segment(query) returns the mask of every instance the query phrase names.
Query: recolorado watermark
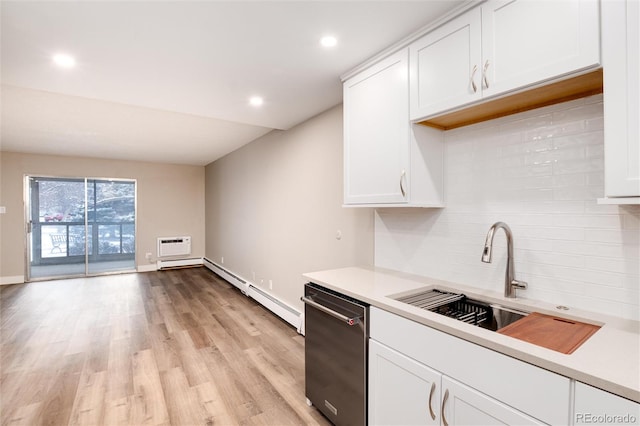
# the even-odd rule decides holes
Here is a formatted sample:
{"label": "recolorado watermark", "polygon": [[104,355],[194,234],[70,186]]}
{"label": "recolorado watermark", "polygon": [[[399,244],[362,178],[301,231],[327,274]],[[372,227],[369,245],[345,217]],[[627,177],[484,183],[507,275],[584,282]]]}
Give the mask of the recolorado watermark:
{"label": "recolorado watermark", "polygon": [[575,413],[575,420],[576,424],[637,424],[638,418],[631,414],[617,414],[613,415],[607,414],[579,413]]}

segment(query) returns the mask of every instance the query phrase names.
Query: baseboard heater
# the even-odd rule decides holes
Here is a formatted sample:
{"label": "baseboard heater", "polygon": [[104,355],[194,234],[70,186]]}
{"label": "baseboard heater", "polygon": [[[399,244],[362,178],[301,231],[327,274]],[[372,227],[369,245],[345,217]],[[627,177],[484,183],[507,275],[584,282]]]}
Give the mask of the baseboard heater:
{"label": "baseboard heater", "polygon": [[204,257],[204,266],[206,267],[239,289],[245,295],[252,298],[288,323],[295,327],[298,332],[302,334],[302,314],[295,309],[264,290],[257,287],[248,281],[233,273],[227,269]]}
{"label": "baseboard heater", "polygon": [[185,258],[187,259],[164,260],[157,260],[157,270],[163,270],[180,268],[195,267],[204,265],[203,258]]}

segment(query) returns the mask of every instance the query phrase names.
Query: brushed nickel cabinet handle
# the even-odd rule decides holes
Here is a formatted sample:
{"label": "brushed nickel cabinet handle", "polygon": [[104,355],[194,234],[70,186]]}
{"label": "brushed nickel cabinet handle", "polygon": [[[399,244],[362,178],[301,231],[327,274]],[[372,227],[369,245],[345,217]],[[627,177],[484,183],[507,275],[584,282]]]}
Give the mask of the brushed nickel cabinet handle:
{"label": "brushed nickel cabinet handle", "polygon": [[477,87],[474,80],[476,71],[477,71],[477,65],[474,65],[474,66],[471,73],[470,79],[470,83],[473,90],[473,94],[477,92]]}
{"label": "brushed nickel cabinet handle", "polygon": [[445,416],[445,406],[449,396],[449,393],[448,388],[445,392],[444,397],[442,403],[441,412],[442,422],[444,426],[449,426]]}
{"label": "brushed nickel cabinet handle", "polygon": [[404,188],[403,182],[406,174],[404,170],[403,170],[400,177],[400,188],[403,198],[406,197],[406,192]]}
{"label": "brushed nickel cabinet handle", "polygon": [[483,76],[484,88],[487,89],[489,88],[489,83],[487,77],[487,70],[489,66],[489,62],[487,59],[483,68]]}
{"label": "brushed nickel cabinet handle", "polygon": [[429,397],[429,403],[428,401],[430,415],[433,421],[434,419],[435,421],[436,416],[433,410],[432,405],[432,400],[436,385],[435,386],[435,382],[433,382],[431,386]]}

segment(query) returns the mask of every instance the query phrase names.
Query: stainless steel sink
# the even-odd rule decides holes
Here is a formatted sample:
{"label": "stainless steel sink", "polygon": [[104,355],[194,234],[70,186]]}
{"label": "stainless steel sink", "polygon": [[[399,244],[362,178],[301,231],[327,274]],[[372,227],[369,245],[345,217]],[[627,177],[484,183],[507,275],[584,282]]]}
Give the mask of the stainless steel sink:
{"label": "stainless steel sink", "polygon": [[496,331],[530,314],[527,312],[501,306],[502,305],[490,304],[492,314],[490,320],[483,324],[480,324],[481,327],[491,330]]}
{"label": "stainless steel sink", "polygon": [[529,312],[523,311],[469,298],[463,294],[458,294],[440,290],[432,289],[396,298],[394,299],[408,304],[462,321],[470,324],[494,331],[498,330],[526,316]]}

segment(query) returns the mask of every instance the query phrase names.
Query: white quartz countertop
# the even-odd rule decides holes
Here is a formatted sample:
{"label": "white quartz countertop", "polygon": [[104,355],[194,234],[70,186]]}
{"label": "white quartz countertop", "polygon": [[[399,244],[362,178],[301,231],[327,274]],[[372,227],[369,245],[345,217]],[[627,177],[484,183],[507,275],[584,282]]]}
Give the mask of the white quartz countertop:
{"label": "white quartz countertop", "polygon": [[[417,322],[579,381],[613,393],[640,403],[640,322],[595,313],[572,308],[568,310],[557,310],[555,305],[524,299],[508,299],[497,293],[444,281],[379,268],[349,267],[338,269],[307,273],[302,276],[312,282]],[[464,294],[471,298],[478,298],[485,301],[532,312],[538,312],[603,326],[574,352],[568,355],[462,322],[397,301],[391,297],[428,288],[435,288]]]}

